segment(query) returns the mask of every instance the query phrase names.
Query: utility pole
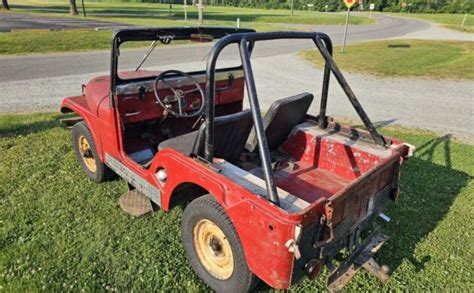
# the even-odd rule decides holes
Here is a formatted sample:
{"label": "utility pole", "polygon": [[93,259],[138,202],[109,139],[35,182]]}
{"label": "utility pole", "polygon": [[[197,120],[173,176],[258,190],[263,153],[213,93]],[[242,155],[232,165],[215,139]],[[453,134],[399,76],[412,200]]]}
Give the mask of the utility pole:
{"label": "utility pole", "polygon": [[187,10],[188,6],[187,4],[187,0],[182,1],[184,2],[183,9],[184,7],[184,20],[186,23],[187,19]]}
{"label": "utility pole", "polygon": [[294,0],[291,0],[291,16],[295,15],[294,14]]}
{"label": "utility pole", "polygon": [[204,6],[203,4],[203,0],[198,0],[198,5],[197,3],[198,9],[198,24],[201,25],[203,24],[203,10]]}

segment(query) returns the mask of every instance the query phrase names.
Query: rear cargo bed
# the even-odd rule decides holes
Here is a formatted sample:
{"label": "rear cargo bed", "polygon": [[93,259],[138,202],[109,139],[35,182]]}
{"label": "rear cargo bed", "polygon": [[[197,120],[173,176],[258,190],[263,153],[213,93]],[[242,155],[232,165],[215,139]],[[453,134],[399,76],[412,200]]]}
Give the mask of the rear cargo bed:
{"label": "rear cargo bed", "polygon": [[[361,139],[352,138],[338,131],[320,130],[314,122],[306,122],[300,125],[296,126],[286,141],[280,148],[283,158],[278,159],[274,167],[274,177],[277,186],[282,189],[310,203],[329,198],[341,191],[345,190],[362,176],[380,167],[388,162],[394,153],[392,148],[385,148]],[[257,176],[261,174],[260,167],[249,171]],[[384,181],[381,185],[388,184]]]}

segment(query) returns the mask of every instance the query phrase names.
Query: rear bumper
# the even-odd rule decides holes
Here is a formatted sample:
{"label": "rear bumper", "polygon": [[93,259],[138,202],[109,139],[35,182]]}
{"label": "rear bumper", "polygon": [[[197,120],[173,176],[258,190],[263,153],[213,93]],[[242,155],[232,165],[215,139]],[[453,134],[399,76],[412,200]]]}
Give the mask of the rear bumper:
{"label": "rear bumper", "polygon": [[[388,202],[394,199],[394,191],[393,186],[389,185],[371,197],[372,203],[368,205],[366,214],[359,222],[354,222],[352,218],[348,217],[341,222],[334,228],[328,228],[324,218],[319,222],[314,223],[304,228],[298,247],[301,255],[301,258],[295,260],[292,278],[293,285],[306,277],[314,278],[318,275],[311,274],[311,265],[318,263],[326,265],[330,271],[330,275],[328,279],[328,288],[338,290],[348,283],[361,267],[378,267],[377,275],[386,277],[372,258],[375,253],[382,245],[386,241],[387,237],[381,234],[378,227],[375,222],[381,212]],[[343,262],[338,269],[333,266],[332,261],[343,249],[347,249],[350,254]],[[370,235],[361,241],[361,232],[370,231]],[[374,242],[378,245],[372,254]],[[347,272],[351,277],[345,277]],[[382,270],[387,270],[384,266]]]}
{"label": "rear bumper", "polygon": [[362,267],[378,278],[384,283],[388,280],[388,267],[384,266],[380,267],[373,258],[375,254],[387,240],[387,237],[376,230],[371,233],[361,244],[357,246],[354,252],[344,261],[341,264],[338,268],[331,271],[327,281],[327,287],[331,290],[337,292],[341,290],[356,274]]}

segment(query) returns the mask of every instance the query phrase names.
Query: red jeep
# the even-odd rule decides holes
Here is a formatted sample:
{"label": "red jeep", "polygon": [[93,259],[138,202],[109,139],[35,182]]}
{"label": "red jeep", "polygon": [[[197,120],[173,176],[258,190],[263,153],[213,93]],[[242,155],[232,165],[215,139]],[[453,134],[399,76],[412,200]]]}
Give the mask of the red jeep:
{"label": "red jeep", "polygon": [[[246,29],[185,27],[181,28],[143,28],[118,31],[113,38],[110,75],[97,77],[84,86],[82,95],[64,99],[61,108],[62,113],[74,112],[80,117],[64,119],[72,128],[73,146],[84,172],[94,181],[101,182],[116,174],[123,178],[133,192],[143,195],[166,212],[176,203],[189,200],[182,217],[182,240],[188,259],[198,276],[215,291],[248,291],[260,280],[275,288],[288,288],[306,276],[312,279],[318,276],[324,265],[329,268],[328,288],[339,290],[363,267],[383,281],[388,278],[388,268],[379,267],[372,257],[386,239],[374,221],[379,217],[386,202],[397,199],[399,194],[400,165],[414,150],[398,139],[380,136],[332,58],[332,42],[326,34],[314,32],[283,32],[259,33]],[[250,57],[255,44],[261,41],[279,39],[306,39],[312,42],[325,60],[319,116],[307,114],[315,96],[306,92],[275,101],[262,117]],[[133,41],[152,41],[152,45],[140,64],[144,62],[159,42],[167,44],[175,40],[211,41],[218,38],[207,56],[207,68],[201,71],[185,72],[176,70],[156,71],[139,70],[124,72],[118,70],[119,50],[122,43]],[[360,117],[368,131],[360,130],[336,123],[326,113],[330,77],[332,73]],[[235,67],[216,69],[216,64],[222,50],[232,44],[239,49],[241,65]],[[332,259],[346,248],[350,255],[335,269]],[[243,109],[246,88],[250,109]]]}

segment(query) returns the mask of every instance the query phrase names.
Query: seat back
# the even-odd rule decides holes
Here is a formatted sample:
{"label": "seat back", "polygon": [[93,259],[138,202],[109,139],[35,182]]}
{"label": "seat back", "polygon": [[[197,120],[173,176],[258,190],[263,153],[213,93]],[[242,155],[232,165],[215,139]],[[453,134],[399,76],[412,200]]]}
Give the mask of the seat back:
{"label": "seat back", "polygon": [[[225,160],[232,163],[238,161],[241,155],[244,150],[245,144],[253,125],[252,117],[250,109],[233,114],[216,117],[214,124],[214,156]],[[186,155],[197,154],[202,156],[204,152],[205,124],[202,124],[199,130],[166,140],[159,144],[158,149],[172,148]]]}
{"label": "seat back", "polygon": [[217,157],[222,158],[230,162],[237,162],[244,150],[246,141],[252,129],[253,123],[251,112],[248,108],[247,110],[234,114],[224,116],[216,117],[214,127],[214,156]]}
{"label": "seat back", "polygon": [[[269,149],[272,150],[277,148],[285,141],[292,130],[295,126],[303,122],[310,106],[313,100],[313,95],[309,93],[304,93],[290,97],[281,99],[273,102],[263,119],[265,132]],[[254,131],[253,129],[246,144],[246,148],[250,151],[254,151],[258,142]]]}

